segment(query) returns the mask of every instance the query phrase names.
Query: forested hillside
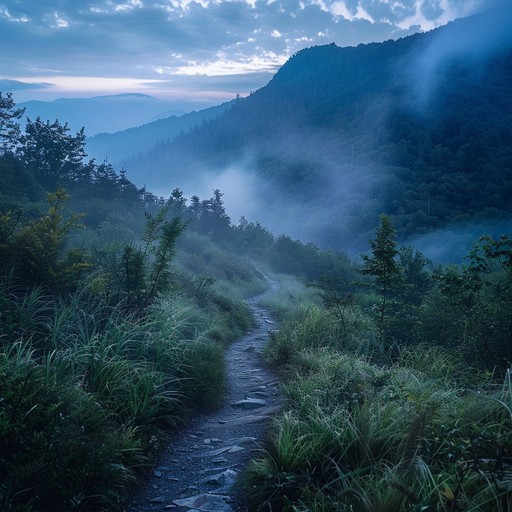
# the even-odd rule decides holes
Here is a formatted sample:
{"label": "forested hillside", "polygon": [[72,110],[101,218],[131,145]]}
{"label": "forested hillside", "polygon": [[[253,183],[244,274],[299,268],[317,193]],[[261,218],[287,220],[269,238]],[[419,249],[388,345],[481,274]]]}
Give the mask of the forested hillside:
{"label": "forested hillside", "polygon": [[[87,150],[90,156],[100,161],[107,159],[110,162],[115,163],[151,149],[155,146],[155,140],[160,144],[167,143],[182,132],[186,132],[195,126],[200,126],[203,122],[214,118],[223,113],[230,108],[232,101],[224,104],[179,116],[166,117],[144,125],[113,133],[101,133],[87,139]],[[139,181],[137,173],[132,173],[130,178],[134,181]]]}
{"label": "forested hillside", "polygon": [[145,183],[160,190],[168,183],[193,184],[198,169],[216,172],[231,165],[242,176],[255,177],[256,216],[270,227],[328,247],[347,247],[347,240],[360,241],[355,247],[363,246],[381,211],[394,215],[400,239],[434,230],[453,222],[473,223],[476,219],[497,221],[510,219],[512,143],[509,127],[512,122],[512,48],[508,26],[512,17],[510,6],[503,4],[500,10],[457,21],[439,29],[394,41],[343,48],[331,45],[306,49],[293,56],[266,86],[244,99],[223,115],[147,153],[123,162],[129,176],[144,176]]}
{"label": "forested hillside", "polygon": [[265,360],[281,372],[286,408],[273,424],[268,441],[240,480],[240,499],[247,510],[337,510],[410,512],[414,510],[463,510],[509,512],[511,499],[512,317],[512,243],[510,235],[477,237],[463,265],[441,266],[414,248],[399,245],[393,218],[381,213],[363,255],[353,262],[342,252],[326,251],[286,235],[274,236],[263,224],[245,219],[233,224],[225,209],[222,191],[215,189],[211,198],[186,197],[178,187],[164,198],[136,185],[106,162],[97,164],[86,156],[84,129],[73,133],[66,124],[35,119],[20,130],[21,111],[9,93],[0,95],[0,508],[7,512],[125,511],[127,496],[151,468],[164,444],[199,410],[206,411],[222,404],[226,383],[224,352],[226,345],[250,329],[254,322],[243,299],[267,289],[266,271],[281,282],[279,293],[271,294],[266,303],[282,326],[271,333]]}

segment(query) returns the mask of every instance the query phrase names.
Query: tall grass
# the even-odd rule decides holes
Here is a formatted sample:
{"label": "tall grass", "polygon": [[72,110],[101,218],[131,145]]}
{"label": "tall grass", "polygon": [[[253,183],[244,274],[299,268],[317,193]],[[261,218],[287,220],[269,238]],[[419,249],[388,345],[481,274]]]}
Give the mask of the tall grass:
{"label": "tall grass", "polygon": [[299,316],[303,314],[313,305],[320,304],[320,299],[317,293],[311,288],[306,287],[303,283],[293,276],[288,275],[274,274],[272,278],[279,282],[279,287],[270,291],[263,296],[260,303],[269,310],[270,310],[274,317],[281,321],[288,318],[293,318],[298,315]]}
{"label": "tall grass", "polygon": [[264,291],[268,286],[264,275],[245,259],[237,257],[231,252],[223,249],[212,241],[210,237],[191,231],[184,231],[178,242],[178,252],[176,261],[179,267],[193,276],[207,276],[213,278],[216,282],[217,293],[239,299],[253,296]]}
{"label": "tall grass", "polygon": [[183,421],[191,409],[199,406],[212,407],[219,403],[224,387],[223,344],[216,341],[215,330],[222,332],[223,341],[231,339],[250,325],[250,316],[246,308],[232,299],[219,297],[200,307],[194,297],[183,295],[163,299],[143,316],[127,315],[122,305],[112,306],[100,299],[86,287],[65,300],[49,299],[39,289],[24,295],[5,293],[2,299],[3,310],[0,343],[0,511],[18,511],[121,510],[126,491],[147,466],[159,445],[160,434]]}
{"label": "tall grass", "polygon": [[[283,390],[289,405],[281,418],[276,419],[269,441],[244,474],[240,484],[250,510],[389,512],[469,510],[476,512],[510,511],[512,507],[512,385],[509,371],[502,385],[464,365],[457,354],[424,346],[409,348],[396,347],[393,357],[371,349],[365,358],[356,342],[347,343],[347,331],[341,331],[335,318],[314,307],[310,311],[283,323],[283,328],[272,337],[267,353],[270,362],[280,368],[285,368]],[[355,337],[358,331],[354,328],[349,336]]]}
{"label": "tall grass", "polygon": [[0,356],[0,374],[2,378],[2,399],[0,406],[0,510],[45,510],[66,511],[78,506],[107,510],[133,480],[136,471],[145,461],[141,440],[135,428],[115,421],[110,411],[92,394],[86,391],[70,378],[66,362],[58,362],[56,355],[38,359],[28,345],[20,341],[7,348]]}

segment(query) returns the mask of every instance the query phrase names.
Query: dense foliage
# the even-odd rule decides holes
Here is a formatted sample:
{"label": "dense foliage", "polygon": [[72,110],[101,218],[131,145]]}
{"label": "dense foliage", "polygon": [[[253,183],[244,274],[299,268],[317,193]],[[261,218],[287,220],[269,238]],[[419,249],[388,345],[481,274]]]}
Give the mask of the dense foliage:
{"label": "dense foliage", "polygon": [[[363,45],[353,48],[339,48],[333,44],[302,50],[292,57],[266,86],[236,104],[232,109],[147,153],[125,160],[124,165],[136,181],[143,175],[145,182],[160,186],[183,175],[182,169],[187,169],[189,184],[194,183],[195,169],[233,165],[240,173],[259,177],[260,221],[326,248],[348,248],[355,240],[360,251],[382,212],[394,217],[399,238],[427,232],[453,222],[465,223],[476,219],[510,220],[512,184],[512,141],[509,127],[512,123],[512,43],[510,35],[498,43],[498,34],[493,34],[493,41],[481,41],[481,50],[469,54],[459,48],[457,41],[465,34],[479,31],[495,22],[484,17],[458,21],[434,31],[384,43]],[[502,18],[510,20],[510,7],[503,5]],[[295,218],[300,215],[308,220],[298,223]]]}
{"label": "dense foliage", "polygon": [[[133,185],[123,173],[117,174],[109,164],[86,161],[83,130],[72,136],[66,124],[29,120],[23,134],[17,124],[20,113],[8,93],[0,105],[3,121],[0,188],[0,511],[122,510],[127,488],[132,488],[157,452],[166,433],[183,422],[193,408],[218,406],[224,390],[223,345],[248,330],[253,322],[241,298],[264,289],[265,278],[251,266],[213,243],[235,232],[223,209],[220,191],[215,191],[211,200],[193,200],[191,209],[177,189],[167,201]],[[179,241],[181,251],[194,257],[177,257]],[[194,237],[202,237],[199,251],[194,244]]]}
{"label": "dense foliage", "polygon": [[[288,400],[285,410],[275,421],[267,444],[247,469],[239,485],[250,510],[392,512],[469,510],[483,512],[504,512],[510,510],[512,495],[510,490],[512,437],[511,409],[512,403],[510,373],[512,337],[512,240],[506,234],[497,239],[486,235],[476,242],[464,266],[435,267],[413,247],[397,248],[392,220],[383,214],[358,271],[368,280],[355,279],[347,266],[334,275],[324,275],[315,284],[323,304],[300,292],[302,300],[290,301],[293,292],[286,288],[269,306],[281,301],[289,304],[279,331],[273,334],[266,356],[269,362],[281,371]],[[276,311],[283,316],[282,305]]]}
{"label": "dense foliage", "polygon": [[346,50],[331,46],[299,52],[276,76],[270,85],[175,143],[175,165],[188,165],[187,155],[224,163],[257,140],[261,151],[255,158],[257,172],[272,184],[269,196],[278,210],[289,207],[297,223],[308,222],[283,199],[291,193],[302,200],[325,223],[318,233],[334,242],[348,232],[344,221],[361,232],[376,230],[359,262],[283,234],[275,237],[263,224],[242,218],[234,225],[225,210],[222,191],[214,189],[211,198],[186,197],[178,187],[166,199],[137,186],[107,162],[87,161],[84,130],[72,134],[67,124],[30,119],[23,134],[17,124],[21,114],[9,93],[0,97],[0,511],[122,510],[124,495],[150,463],[166,433],[186,419],[192,408],[218,406],[223,390],[223,346],[252,326],[248,310],[240,299],[265,289],[266,278],[255,266],[299,279],[304,285],[284,286],[271,304],[282,324],[267,351],[267,360],[283,371],[288,407],[276,423],[264,452],[250,467],[242,483],[249,507],[255,510],[376,511],[451,510],[510,511],[512,316],[512,242],[509,235],[481,235],[460,265],[435,265],[417,249],[398,245],[399,234],[426,230],[456,218],[492,211],[495,216],[510,214],[510,48],[467,66],[456,59],[444,62],[435,110],[419,112],[396,67],[409,52],[430,43],[433,34]]}

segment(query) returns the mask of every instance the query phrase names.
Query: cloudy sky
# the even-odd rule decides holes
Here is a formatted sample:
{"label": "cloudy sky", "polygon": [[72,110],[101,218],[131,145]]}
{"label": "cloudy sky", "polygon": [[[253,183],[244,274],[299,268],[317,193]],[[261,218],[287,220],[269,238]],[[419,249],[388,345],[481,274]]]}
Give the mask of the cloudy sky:
{"label": "cloudy sky", "polygon": [[60,97],[88,97],[98,95],[134,92],[150,94],[165,99],[196,99],[208,104],[215,104],[234,97],[238,93],[244,95],[264,85],[291,55],[302,48],[334,42],[340,47],[401,37],[418,31],[430,29],[489,6],[494,0],[190,0],[0,0],[0,91],[13,91],[16,102],[32,99],[54,99]]}

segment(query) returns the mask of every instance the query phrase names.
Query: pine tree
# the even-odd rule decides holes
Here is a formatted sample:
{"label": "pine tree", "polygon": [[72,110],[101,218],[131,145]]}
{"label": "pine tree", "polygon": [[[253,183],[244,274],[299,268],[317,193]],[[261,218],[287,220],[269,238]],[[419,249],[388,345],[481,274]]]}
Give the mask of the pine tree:
{"label": "pine tree", "polygon": [[395,259],[398,255],[398,251],[395,240],[396,238],[396,232],[390,218],[384,214],[380,214],[380,224],[376,231],[375,239],[369,241],[372,255],[362,255],[361,257],[364,263],[360,271],[363,274],[375,277],[374,286],[381,298],[379,309],[379,328],[382,340],[384,336],[384,328],[386,315],[390,302],[391,298],[399,286],[401,281],[401,268]]}

